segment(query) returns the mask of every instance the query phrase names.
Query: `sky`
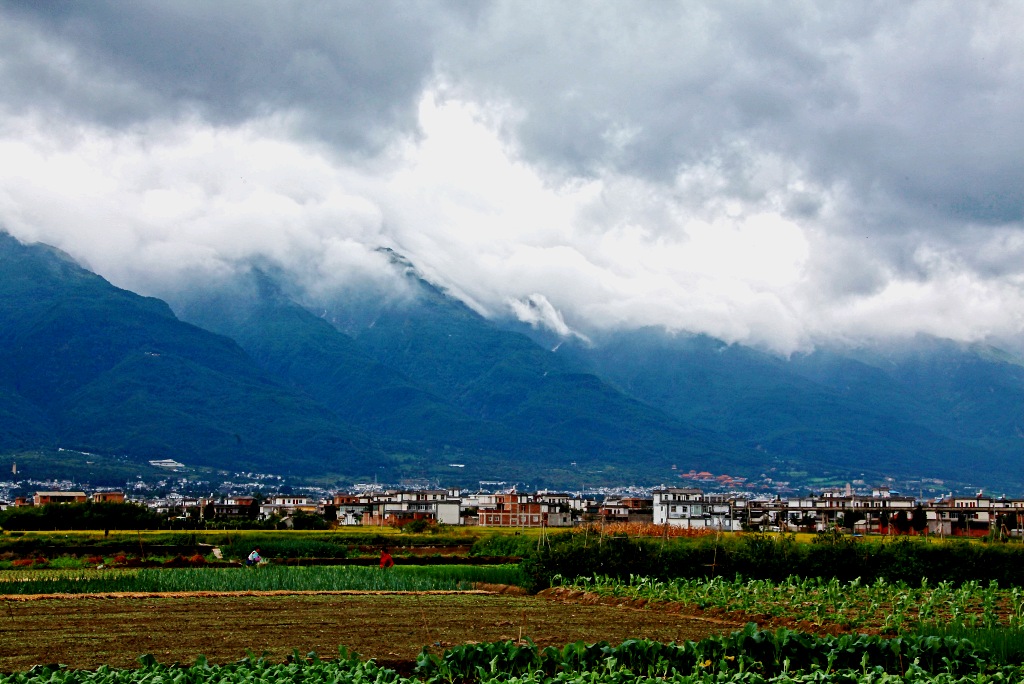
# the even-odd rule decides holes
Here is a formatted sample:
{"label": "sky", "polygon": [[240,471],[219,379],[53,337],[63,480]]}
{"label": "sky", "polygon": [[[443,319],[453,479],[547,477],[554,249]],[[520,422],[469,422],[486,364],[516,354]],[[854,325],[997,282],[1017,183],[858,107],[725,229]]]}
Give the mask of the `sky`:
{"label": "sky", "polygon": [[311,299],[328,299],[361,284],[399,289],[401,279],[380,246],[404,254],[423,275],[489,318],[514,317],[568,336],[652,326],[790,353],[824,343],[900,339],[922,334],[964,341],[1022,340],[1024,320],[1024,2],[992,2],[591,1],[586,0],[303,2],[163,1],[47,3],[0,1],[0,226],[21,239],[56,245],[118,286],[165,298],[264,265],[288,274]]}

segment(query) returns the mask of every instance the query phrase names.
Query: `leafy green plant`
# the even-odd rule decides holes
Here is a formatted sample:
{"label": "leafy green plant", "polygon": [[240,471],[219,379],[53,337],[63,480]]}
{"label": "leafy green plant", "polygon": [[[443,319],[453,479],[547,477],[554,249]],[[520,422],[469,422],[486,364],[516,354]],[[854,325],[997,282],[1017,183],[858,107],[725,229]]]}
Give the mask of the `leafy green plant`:
{"label": "leafy green plant", "polygon": [[865,636],[817,637],[786,630],[767,632],[750,625],[738,632],[701,641],[666,644],[635,638],[616,645],[575,643],[541,650],[531,642],[518,643],[510,641],[460,645],[434,655],[425,648],[418,658],[415,679],[406,679],[341,647],[335,660],[323,660],[315,653],[303,654],[295,649],[286,663],[274,663],[252,653],[239,662],[217,665],[200,656],[192,666],[163,665],[152,655],[140,656],[137,669],[117,670],[103,666],[95,671],[69,670],[58,665],[38,666],[22,673],[0,674],[0,684],[289,684],[300,681],[306,684],[642,684],[779,684],[788,683],[899,684],[912,683],[957,684],[1020,681],[1024,671],[1020,667],[989,662],[985,651],[960,638],[918,635],[895,639]]}

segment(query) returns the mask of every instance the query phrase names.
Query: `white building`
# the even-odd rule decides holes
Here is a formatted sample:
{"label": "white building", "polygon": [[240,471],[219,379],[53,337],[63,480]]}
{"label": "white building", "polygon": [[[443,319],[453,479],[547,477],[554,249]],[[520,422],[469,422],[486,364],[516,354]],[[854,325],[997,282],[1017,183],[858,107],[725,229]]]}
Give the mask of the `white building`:
{"label": "white building", "polygon": [[696,529],[710,529],[728,531],[739,529],[732,500],[721,494],[705,494],[702,490],[695,488],[666,488],[653,490],[653,524],[658,525],[668,525]]}

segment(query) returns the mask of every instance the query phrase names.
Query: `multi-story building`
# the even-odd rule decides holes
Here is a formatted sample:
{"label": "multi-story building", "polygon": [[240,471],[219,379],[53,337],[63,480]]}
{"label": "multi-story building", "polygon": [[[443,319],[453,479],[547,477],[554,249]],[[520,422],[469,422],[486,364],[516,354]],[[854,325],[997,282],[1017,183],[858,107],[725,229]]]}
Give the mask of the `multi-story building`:
{"label": "multi-story building", "polygon": [[514,492],[491,495],[482,498],[477,513],[477,524],[483,526],[514,527],[567,527],[572,525],[572,514],[563,503],[548,503],[536,500],[536,495]]}
{"label": "multi-story building", "polygon": [[697,529],[712,529],[729,531],[740,528],[733,500],[722,494],[706,494],[698,488],[666,488],[654,490],[652,501],[652,520],[654,524],[676,526]]}
{"label": "multi-story building", "polygon": [[893,495],[887,488],[878,488],[869,495],[853,493],[850,488],[827,490],[820,495],[785,499],[778,497],[735,497],[718,494],[707,494],[696,488],[666,488],[653,491],[653,519],[655,524],[665,524],[698,529],[706,528],[727,531],[752,527],[784,531],[819,531],[838,524],[867,532],[886,532],[901,511],[908,521],[916,503],[914,497]]}
{"label": "multi-story building", "polygon": [[368,509],[363,514],[362,525],[400,525],[416,520],[436,521],[448,524],[461,524],[461,501],[458,490],[410,490],[406,491],[391,491],[367,496]]}
{"label": "multi-story building", "polygon": [[259,506],[260,517],[265,519],[274,515],[284,518],[299,513],[315,514],[323,512],[318,502],[307,496],[278,495],[270,498]]}
{"label": "multi-story building", "polygon": [[987,497],[980,492],[975,496],[949,496],[931,503],[927,507],[929,533],[945,536],[984,536],[993,531],[1015,536],[1024,536],[1024,500]]}
{"label": "multi-story building", "polygon": [[338,525],[348,526],[349,525],[358,525],[362,523],[363,516],[369,509],[368,497],[349,494],[339,494],[334,495],[332,503],[335,509],[335,515]]}
{"label": "multi-story building", "polygon": [[201,513],[204,518],[239,519],[257,519],[259,511],[259,507],[254,497],[248,496],[234,496],[219,501],[207,499],[201,499]]}
{"label": "multi-story building", "polygon": [[598,511],[598,515],[607,522],[628,522],[651,523],[653,518],[653,499],[641,497],[608,497],[602,503]]}

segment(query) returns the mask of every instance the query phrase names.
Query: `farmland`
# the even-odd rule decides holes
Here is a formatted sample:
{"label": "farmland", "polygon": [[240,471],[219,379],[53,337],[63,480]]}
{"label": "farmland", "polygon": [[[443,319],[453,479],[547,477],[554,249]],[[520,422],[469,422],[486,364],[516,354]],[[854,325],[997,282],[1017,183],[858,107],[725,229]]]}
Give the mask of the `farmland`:
{"label": "farmland", "polygon": [[[390,572],[355,564],[296,566],[284,562],[253,568],[217,566],[203,559],[198,567],[103,567],[56,557],[0,572],[0,671],[20,671],[52,661],[73,669],[35,670],[39,682],[75,683],[102,672],[125,684],[135,680],[187,682],[295,679],[337,681],[401,684],[401,676],[436,682],[640,682],[655,677],[673,681],[758,682],[762,681],[939,682],[1024,680],[1024,589],[1012,581],[897,579],[915,568],[954,567],[966,558],[980,569],[1005,578],[1020,553],[1007,547],[934,546],[927,543],[870,545],[830,537],[801,545],[785,538],[644,540],[583,535],[488,537],[459,545],[481,553],[522,554],[522,564],[420,566],[412,553]],[[283,553],[370,555],[373,546],[298,534],[261,539]],[[835,568],[835,574],[773,577],[785,568]],[[389,547],[414,549],[421,539],[389,537]],[[725,577],[715,569],[747,568],[757,578]],[[859,570],[876,574],[871,581],[838,577]],[[256,543],[250,535],[229,545],[239,551]],[[190,669],[165,669],[173,662],[200,664]],[[659,572],[648,577],[631,571],[644,566]],[[33,554],[46,547],[47,540],[33,539]],[[157,540],[143,541],[140,551],[159,547]],[[143,675],[103,667],[139,668]]]}
{"label": "farmland", "polygon": [[797,622],[812,630],[828,627],[894,635],[925,625],[938,623],[968,627],[1007,628],[1018,630],[1024,627],[1024,591],[1019,587],[1002,588],[994,581],[984,586],[975,581],[955,586],[946,581],[932,585],[926,580],[917,586],[878,580],[870,585],[859,581],[843,582],[833,579],[791,577],[781,582],[721,578],[663,581],[634,577],[625,582],[606,577],[597,576],[568,582],[559,588],[606,597],[629,599],[645,603],[651,601],[683,604],[716,614],[731,614],[734,619]]}
{"label": "farmland", "polygon": [[735,629],[740,625],[685,619],[668,612],[624,610],[612,606],[556,604],[541,597],[473,594],[293,595],[173,596],[141,598],[45,597],[32,600],[0,599],[0,671],[24,670],[34,665],[57,662],[88,670],[104,665],[131,668],[139,655],[150,653],[163,662],[192,662],[202,654],[212,662],[233,662],[251,651],[281,663],[295,648],[304,654],[312,650],[331,658],[341,644],[365,656],[408,669],[424,645],[438,650],[461,643],[529,639],[539,644],[560,646],[573,641],[619,641],[640,636],[667,642],[695,639]]}
{"label": "farmland", "polygon": [[474,583],[513,585],[521,583],[523,578],[517,566],[400,566],[383,573],[377,568],[360,566],[320,567],[291,567],[282,565],[251,568],[208,568],[40,570],[9,571],[0,575],[0,594],[58,594],[195,592],[321,591],[455,591],[472,589]]}

